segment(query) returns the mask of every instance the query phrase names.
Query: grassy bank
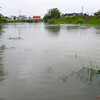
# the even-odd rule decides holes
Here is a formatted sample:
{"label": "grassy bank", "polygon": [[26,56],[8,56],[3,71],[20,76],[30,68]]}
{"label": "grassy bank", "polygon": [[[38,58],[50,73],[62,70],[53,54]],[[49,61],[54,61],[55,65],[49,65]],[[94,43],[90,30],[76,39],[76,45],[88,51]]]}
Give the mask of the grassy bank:
{"label": "grassy bank", "polygon": [[56,18],[50,19],[48,19],[46,23],[51,24],[89,24],[96,25],[100,25],[100,16],[79,16],[77,17],[72,17],[62,18],[54,19]]}
{"label": "grassy bank", "polygon": [[0,15],[0,24],[6,22],[6,20],[2,15],[1,13]]}

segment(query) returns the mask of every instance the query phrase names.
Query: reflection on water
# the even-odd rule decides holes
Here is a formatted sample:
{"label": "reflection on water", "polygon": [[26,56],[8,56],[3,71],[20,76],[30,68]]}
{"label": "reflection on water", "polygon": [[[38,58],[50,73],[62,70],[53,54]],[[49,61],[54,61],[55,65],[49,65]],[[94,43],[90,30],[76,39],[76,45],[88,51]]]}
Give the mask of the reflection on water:
{"label": "reflection on water", "polygon": [[45,29],[49,31],[49,34],[54,36],[58,36],[60,31],[60,25],[47,25],[46,24]]}
{"label": "reflection on water", "polygon": [[5,48],[5,46],[3,44],[0,48],[0,81],[4,80],[5,73],[4,72],[3,58],[3,51]]}
{"label": "reflection on water", "polygon": [[100,30],[100,25],[95,25],[94,27],[95,29]]}
{"label": "reflection on water", "polygon": [[0,36],[2,33],[2,25],[0,25]]}
{"label": "reflection on water", "polygon": [[21,26],[17,27],[15,23],[15,28],[18,29],[18,36],[16,37],[9,37],[9,40],[22,40],[21,35]]}
{"label": "reflection on water", "polygon": [[[5,76],[4,70],[3,57],[3,53],[6,48],[6,45],[2,44],[2,39],[1,37],[3,34],[2,35],[3,31],[2,32],[3,28],[2,25],[0,25],[0,81],[4,80],[4,76]],[[2,100],[1,97],[0,99]]]}
{"label": "reflection on water", "polygon": [[96,25],[98,26],[94,26],[94,27],[96,30],[96,34],[100,34],[100,25]]}
{"label": "reflection on water", "polygon": [[[1,85],[2,83],[5,79],[6,73],[5,75],[4,66],[4,62],[3,59],[4,61],[3,57],[5,57],[3,55],[6,48],[6,45],[2,43],[2,42],[3,28],[1,24],[0,26],[0,92],[2,91],[2,86]],[[5,100],[3,95],[0,93],[0,98],[0,100]]]}
{"label": "reflection on water", "polygon": [[70,30],[77,30],[81,29],[82,30],[89,29],[91,27],[88,25],[71,25],[67,26],[67,29]]}

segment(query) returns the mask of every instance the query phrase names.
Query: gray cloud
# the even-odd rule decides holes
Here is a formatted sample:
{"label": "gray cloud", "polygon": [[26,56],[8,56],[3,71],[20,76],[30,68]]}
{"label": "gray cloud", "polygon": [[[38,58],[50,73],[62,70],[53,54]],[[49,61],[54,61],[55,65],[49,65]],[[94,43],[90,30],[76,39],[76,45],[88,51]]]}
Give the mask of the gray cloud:
{"label": "gray cloud", "polygon": [[16,15],[18,16],[19,14],[19,10],[20,10],[22,15],[31,16],[35,15],[39,15],[43,17],[44,15],[47,11],[47,9],[54,8],[56,7],[57,8],[63,13],[72,12],[81,12],[81,8],[83,5],[84,9],[84,12],[87,12],[92,13],[99,10],[100,9],[99,6],[100,0],[0,0],[0,4],[1,4],[0,6],[2,7],[1,10],[1,14],[2,12],[5,16]]}

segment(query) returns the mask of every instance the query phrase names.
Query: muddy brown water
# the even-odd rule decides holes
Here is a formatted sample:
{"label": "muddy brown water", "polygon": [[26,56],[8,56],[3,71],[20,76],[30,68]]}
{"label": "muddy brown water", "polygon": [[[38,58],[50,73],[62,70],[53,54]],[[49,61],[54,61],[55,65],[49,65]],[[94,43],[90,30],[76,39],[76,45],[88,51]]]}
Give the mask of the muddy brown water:
{"label": "muddy brown water", "polygon": [[96,96],[100,94],[100,83],[99,79],[95,80],[94,79],[92,84],[91,84],[86,81],[84,82],[79,78],[73,75],[69,76],[65,81],[60,78],[59,77],[63,75],[69,75],[73,71],[77,71],[85,66],[91,66],[91,61],[93,66],[100,66],[100,26],[78,25],[63,24],[59,25],[47,25],[43,23],[10,23],[8,24],[0,25],[0,100],[99,100],[100,98]]}

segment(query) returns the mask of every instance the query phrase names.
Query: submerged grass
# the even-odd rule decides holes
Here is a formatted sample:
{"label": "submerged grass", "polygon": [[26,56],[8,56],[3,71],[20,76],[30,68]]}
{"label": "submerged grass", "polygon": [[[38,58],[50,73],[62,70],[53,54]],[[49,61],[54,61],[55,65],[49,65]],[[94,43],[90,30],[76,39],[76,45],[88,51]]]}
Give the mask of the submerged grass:
{"label": "submerged grass", "polygon": [[75,76],[77,80],[78,78],[80,80],[84,83],[86,83],[94,85],[99,85],[100,86],[99,82],[100,84],[100,70],[98,66],[95,67],[97,68],[84,67],[77,71],[72,71],[72,73],[68,75],[64,74],[59,77],[58,79],[64,81],[62,82],[66,82],[68,78],[72,77],[70,76]]}
{"label": "submerged grass", "polygon": [[[79,60],[83,67],[82,67],[76,71],[71,70],[71,73],[67,75],[68,74],[65,74],[61,75],[58,79],[64,82],[66,82],[68,78],[70,78],[74,76],[74,78],[75,76],[77,80],[78,79],[82,81],[84,83],[86,83],[93,86],[100,86],[100,67],[99,66],[95,66],[90,58],[88,58],[89,62],[90,63],[86,66],[82,63],[83,59],[82,61],[80,60]],[[75,54],[75,59],[78,59],[78,53]]]}

